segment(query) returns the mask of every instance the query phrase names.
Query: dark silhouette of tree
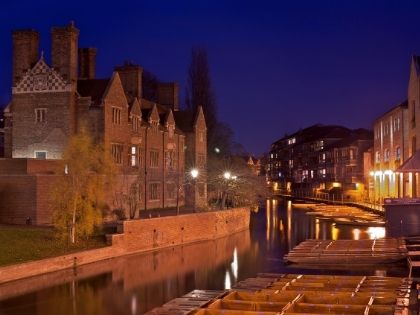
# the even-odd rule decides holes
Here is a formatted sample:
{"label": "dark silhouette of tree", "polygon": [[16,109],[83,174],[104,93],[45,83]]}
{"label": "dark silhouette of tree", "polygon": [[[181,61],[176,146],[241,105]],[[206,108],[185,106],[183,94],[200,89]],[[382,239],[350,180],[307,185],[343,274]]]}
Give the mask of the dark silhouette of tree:
{"label": "dark silhouette of tree", "polygon": [[214,94],[212,87],[208,62],[207,53],[204,48],[192,48],[191,61],[188,72],[186,95],[186,109],[196,113],[199,106],[203,107],[204,114],[206,120],[209,153],[216,146],[215,131],[218,123],[217,114],[217,107]]}

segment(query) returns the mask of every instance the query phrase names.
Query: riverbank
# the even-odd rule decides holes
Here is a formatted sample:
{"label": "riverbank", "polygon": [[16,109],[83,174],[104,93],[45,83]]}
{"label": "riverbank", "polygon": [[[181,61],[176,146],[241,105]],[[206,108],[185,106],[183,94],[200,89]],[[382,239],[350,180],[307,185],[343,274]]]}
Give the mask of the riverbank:
{"label": "riverbank", "polygon": [[39,227],[24,225],[0,225],[0,266],[4,266],[16,264],[64,255],[73,253],[107,246],[104,234],[97,235],[85,241],[84,240],[74,244],[58,239],[55,234],[55,230],[50,227]]}
{"label": "riverbank", "polygon": [[76,268],[83,265],[120,256],[160,249],[220,238],[249,228],[250,214],[248,208],[238,208],[221,211],[206,212],[139,220],[129,220],[119,222],[118,233],[107,236],[110,246],[31,262],[8,266],[0,268],[0,283],[11,281],[70,268]]}

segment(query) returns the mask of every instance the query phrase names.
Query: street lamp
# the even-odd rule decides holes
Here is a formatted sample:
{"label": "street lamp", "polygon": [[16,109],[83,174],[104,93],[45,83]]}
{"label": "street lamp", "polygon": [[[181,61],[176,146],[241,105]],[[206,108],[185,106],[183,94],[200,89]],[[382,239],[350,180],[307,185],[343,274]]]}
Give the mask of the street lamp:
{"label": "street lamp", "polygon": [[190,172],[192,179],[193,177],[194,187],[193,203],[193,207],[194,207],[193,211],[196,212],[196,204],[197,186],[197,180],[196,180],[199,174],[199,171],[195,168],[190,171]]}
{"label": "street lamp", "polygon": [[228,171],[226,171],[223,175],[226,180],[227,178],[227,180],[231,178],[231,173]]}

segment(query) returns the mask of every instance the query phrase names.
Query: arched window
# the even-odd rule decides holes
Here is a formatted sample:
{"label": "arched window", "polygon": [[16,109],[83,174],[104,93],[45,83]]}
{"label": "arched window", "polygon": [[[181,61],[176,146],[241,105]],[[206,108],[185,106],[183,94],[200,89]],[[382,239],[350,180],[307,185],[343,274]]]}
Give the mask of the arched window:
{"label": "arched window", "polygon": [[376,163],[380,163],[380,152],[378,151],[376,151],[375,156],[375,161]]}
{"label": "arched window", "polygon": [[386,149],[384,153],[384,162],[388,162],[390,157],[390,150],[388,149]]}
{"label": "arched window", "polygon": [[401,159],[401,151],[400,147],[397,147],[396,149],[395,156],[396,158],[394,159],[399,160]]}

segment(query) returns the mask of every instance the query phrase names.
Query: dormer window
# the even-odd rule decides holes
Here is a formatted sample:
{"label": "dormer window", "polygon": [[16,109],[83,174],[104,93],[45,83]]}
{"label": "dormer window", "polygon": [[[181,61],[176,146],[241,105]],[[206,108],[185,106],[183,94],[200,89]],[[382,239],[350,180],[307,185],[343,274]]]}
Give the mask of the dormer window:
{"label": "dormer window", "polygon": [[173,125],[169,125],[168,128],[168,132],[170,140],[171,139],[174,137],[174,129],[175,129]]}
{"label": "dormer window", "polygon": [[112,107],[112,122],[113,124],[117,124],[120,125],[121,123],[121,109],[116,107]]}
{"label": "dormer window", "polygon": [[141,119],[140,117],[135,115],[131,115],[131,119],[132,129],[134,132],[138,132],[140,129],[141,123]]}

